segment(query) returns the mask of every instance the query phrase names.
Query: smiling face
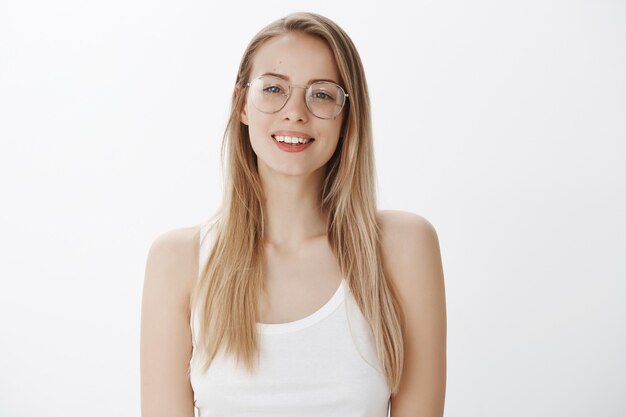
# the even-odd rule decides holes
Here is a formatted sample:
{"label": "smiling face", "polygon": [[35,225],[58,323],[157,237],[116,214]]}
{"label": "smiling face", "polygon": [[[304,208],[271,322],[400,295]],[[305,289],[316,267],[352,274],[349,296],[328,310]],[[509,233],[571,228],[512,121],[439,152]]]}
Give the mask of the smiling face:
{"label": "smiling face", "polygon": [[[293,176],[322,175],[324,167],[333,154],[337,146],[345,109],[334,119],[319,119],[310,112],[305,103],[305,89],[294,87],[288,100],[282,109],[274,113],[265,113],[258,110],[251,101],[249,88],[246,92],[247,96],[241,115],[242,122],[248,126],[251,145],[257,157],[260,176],[265,176],[278,173]],[[257,50],[254,57],[249,82],[262,75],[271,74],[285,79],[286,83],[299,86],[308,85],[317,80],[330,80],[340,85],[339,72],[330,47],[322,40],[308,35],[297,33],[289,33],[268,40]],[[301,148],[285,143],[278,143],[277,136],[283,141],[286,137],[312,138],[313,140]]]}

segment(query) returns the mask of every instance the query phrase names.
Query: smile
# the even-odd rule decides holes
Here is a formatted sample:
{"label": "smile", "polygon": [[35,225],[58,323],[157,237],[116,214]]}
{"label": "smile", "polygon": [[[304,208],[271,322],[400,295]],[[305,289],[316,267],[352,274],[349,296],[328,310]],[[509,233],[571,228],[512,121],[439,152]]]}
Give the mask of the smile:
{"label": "smile", "polygon": [[272,135],[273,141],[282,151],[292,153],[301,152],[309,148],[313,144],[314,140],[313,138],[301,138],[289,136],[276,135]]}
{"label": "smile", "polygon": [[308,143],[315,140],[312,138],[304,138],[291,136],[273,135],[272,137],[278,142],[295,145],[300,145]]}

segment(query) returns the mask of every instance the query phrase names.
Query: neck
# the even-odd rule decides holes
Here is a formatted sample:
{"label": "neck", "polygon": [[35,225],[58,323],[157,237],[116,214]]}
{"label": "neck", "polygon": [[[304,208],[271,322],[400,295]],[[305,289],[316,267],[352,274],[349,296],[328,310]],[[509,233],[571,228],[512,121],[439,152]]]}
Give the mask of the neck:
{"label": "neck", "polygon": [[307,176],[300,176],[277,174],[276,172],[268,173],[261,169],[259,173],[265,197],[264,205],[265,215],[265,240],[267,244],[279,247],[293,248],[306,243],[327,233],[327,219],[321,208],[321,190],[323,169],[321,169]]}

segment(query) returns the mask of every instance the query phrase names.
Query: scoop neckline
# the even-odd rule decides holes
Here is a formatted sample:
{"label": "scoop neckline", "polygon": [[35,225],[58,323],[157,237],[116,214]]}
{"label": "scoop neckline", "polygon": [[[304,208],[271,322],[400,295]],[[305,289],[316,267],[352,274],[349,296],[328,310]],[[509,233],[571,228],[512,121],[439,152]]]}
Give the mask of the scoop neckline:
{"label": "scoop neckline", "polygon": [[310,326],[320,321],[332,313],[344,300],[346,281],[343,277],[335,292],[327,302],[321,307],[319,309],[308,316],[294,321],[282,323],[256,323],[258,333],[265,334],[277,334],[288,333],[300,330]]}

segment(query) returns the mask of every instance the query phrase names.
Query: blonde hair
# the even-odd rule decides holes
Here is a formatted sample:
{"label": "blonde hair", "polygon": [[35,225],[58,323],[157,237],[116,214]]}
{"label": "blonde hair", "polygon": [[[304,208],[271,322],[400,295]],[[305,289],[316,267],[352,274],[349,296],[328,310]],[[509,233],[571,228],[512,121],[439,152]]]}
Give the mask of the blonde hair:
{"label": "blonde hair", "polygon": [[250,144],[248,127],[241,122],[241,111],[245,101],[245,91],[242,87],[249,79],[255,52],[270,38],[294,32],[310,35],[324,40],[332,50],[341,78],[340,82],[350,96],[344,111],[340,138],[335,152],[326,165],[321,194],[321,210],[327,214],[327,233],[329,242],[341,270],[358,305],[371,327],[376,349],[387,382],[393,394],[397,391],[403,367],[402,315],[395,290],[383,272],[380,245],[380,230],[376,216],[375,171],[368,90],[360,57],[350,38],[337,24],[325,17],[311,13],[294,13],[272,23],[261,30],[247,46],[240,65],[232,98],[232,106],[222,145],[222,157],[228,167],[225,177],[224,199],[215,217],[216,239],[190,298],[192,318],[196,313],[202,325],[193,331],[197,341],[193,360],[199,360],[203,371],[207,370],[220,349],[242,361],[251,373],[257,364],[259,351],[256,329],[258,308],[257,299],[263,285],[262,269],[265,229],[265,218],[263,210],[263,192],[258,173],[256,156]]}

